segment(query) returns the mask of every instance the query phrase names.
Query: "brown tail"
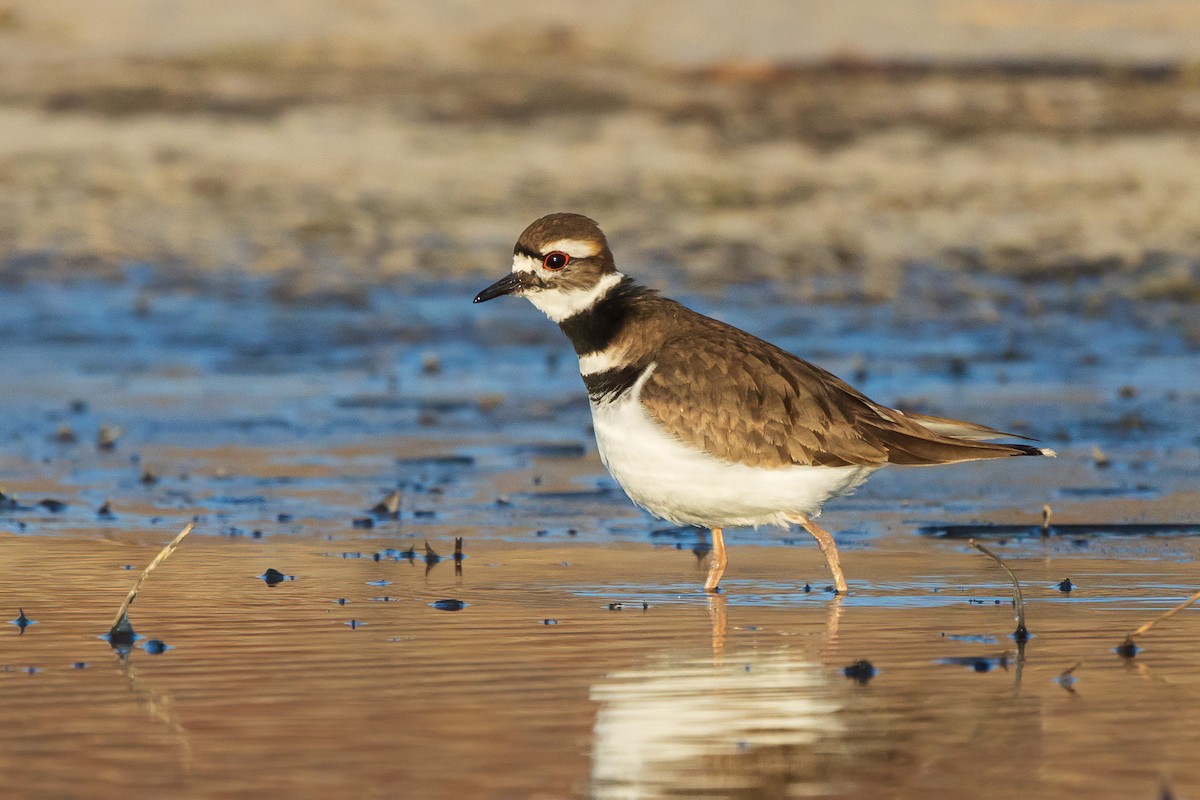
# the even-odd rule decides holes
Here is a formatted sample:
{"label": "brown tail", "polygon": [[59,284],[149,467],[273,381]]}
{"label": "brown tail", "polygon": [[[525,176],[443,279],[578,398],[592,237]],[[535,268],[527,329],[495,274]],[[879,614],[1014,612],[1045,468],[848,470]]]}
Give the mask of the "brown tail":
{"label": "brown tail", "polygon": [[895,428],[887,428],[879,431],[879,439],[888,450],[888,463],[902,465],[932,465],[1017,456],[1039,456],[1056,457],[1056,453],[1051,449],[1022,444],[994,443],[946,435],[922,426],[916,430],[902,430]]}
{"label": "brown tail", "polygon": [[986,441],[996,439],[1016,439],[1026,441],[1035,441],[1028,437],[1002,431],[975,423],[959,420],[909,412],[902,412],[904,417],[937,434],[956,439],[963,439],[973,441]]}

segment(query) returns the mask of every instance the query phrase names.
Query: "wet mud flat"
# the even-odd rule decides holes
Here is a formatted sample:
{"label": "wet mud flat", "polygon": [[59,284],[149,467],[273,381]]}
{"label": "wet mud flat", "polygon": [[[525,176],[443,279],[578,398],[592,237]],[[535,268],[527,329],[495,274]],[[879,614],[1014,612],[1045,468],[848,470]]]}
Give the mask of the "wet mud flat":
{"label": "wet mud flat", "polygon": [[[136,270],[119,282],[25,283],[0,303],[0,524],[0,618],[24,622],[0,627],[0,787],[8,797],[111,797],[154,791],[189,797],[398,797],[961,796],[986,784],[988,797],[1153,796],[1165,785],[1181,797],[1198,791],[1195,670],[1200,612],[1190,608],[1141,637],[1133,659],[1114,652],[1127,634],[1198,589],[1200,357],[1171,307],[1114,305],[1081,315],[1067,294],[1005,286],[993,304],[960,299],[915,272],[896,305],[808,306],[769,284],[733,287],[689,301],[832,369],[884,402],[988,423],[1045,441],[1061,458],[923,470],[885,470],[822,518],[840,540],[852,595],[834,598],[817,548],[801,533],[734,530],[724,596],[699,593],[709,542],[702,531],[673,529],[633,509],[598,463],[574,359],[557,331],[524,303],[472,308],[473,285],[408,284],[351,302],[280,303],[269,282],[227,277],[178,285]],[[148,580],[130,615],[139,640],[117,652],[101,637],[138,571],[192,518],[198,529]],[[1001,569],[961,538],[983,540],[1021,579],[1032,640],[1013,641],[1012,588]]]}

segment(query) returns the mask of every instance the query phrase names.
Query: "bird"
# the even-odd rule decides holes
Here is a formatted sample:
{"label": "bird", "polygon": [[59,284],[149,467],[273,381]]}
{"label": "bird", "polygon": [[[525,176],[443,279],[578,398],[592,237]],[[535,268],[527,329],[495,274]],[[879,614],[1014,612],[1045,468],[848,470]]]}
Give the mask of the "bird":
{"label": "bird", "polygon": [[831,373],[745,331],[702,314],[634,281],[617,267],[605,234],[594,220],[581,214],[558,212],[538,218],[521,233],[514,248],[510,272],[474,296],[477,304],[505,295],[523,296],[559,326],[574,347],[589,401],[599,457],[633,503],[671,523],[710,529],[712,549],[704,591],[717,593],[729,562],[723,534],[728,527],[800,526],[815,538],[832,574],[835,594],[848,592],[834,536],[815,522],[827,500],[852,493],[877,470],[887,465],[926,466],[1020,456],[1055,457],[1055,451],[1029,444],[991,442],[995,439],[1030,439],[975,423],[899,410],[874,401]]}

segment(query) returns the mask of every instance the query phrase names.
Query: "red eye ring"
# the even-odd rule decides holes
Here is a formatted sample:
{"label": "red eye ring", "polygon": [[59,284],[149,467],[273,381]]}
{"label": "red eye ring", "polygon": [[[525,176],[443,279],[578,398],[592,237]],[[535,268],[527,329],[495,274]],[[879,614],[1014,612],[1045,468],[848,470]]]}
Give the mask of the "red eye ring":
{"label": "red eye ring", "polygon": [[570,257],[567,253],[560,251],[553,251],[545,256],[543,264],[545,268],[552,271],[559,271],[566,267],[570,261]]}

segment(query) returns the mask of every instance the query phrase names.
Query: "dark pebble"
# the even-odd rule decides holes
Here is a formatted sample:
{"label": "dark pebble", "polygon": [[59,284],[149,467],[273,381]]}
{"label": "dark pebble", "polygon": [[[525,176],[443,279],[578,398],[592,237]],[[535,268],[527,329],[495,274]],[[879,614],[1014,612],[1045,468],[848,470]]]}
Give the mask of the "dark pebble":
{"label": "dark pebble", "polygon": [[105,637],[113,648],[126,648],[133,644],[139,637],[134,630],[126,614],[117,624],[109,630]]}
{"label": "dark pebble", "polygon": [[467,604],[463,601],[456,599],[441,599],[429,604],[436,609],[446,611],[456,611],[464,609]]}
{"label": "dark pebble", "polygon": [[1076,587],[1068,577],[1056,584],[1056,588],[1061,592],[1066,593],[1070,592]]}
{"label": "dark pebble", "polygon": [[1125,658],[1134,658],[1141,649],[1130,639],[1126,639],[1123,643],[1116,648],[1116,652],[1121,656]]}
{"label": "dark pebble", "polygon": [[876,668],[868,661],[864,659],[855,662],[843,668],[843,673],[846,677],[864,685],[870,681],[877,673]]}
{"label": "dark pebble", "polygon": [[364,517],[360,518],[352,519],[352,527],[359,529],[370,529],[374,527],[375,523],[373,519],[369,517]]}
{"label": "dark pebble", "polygon": [[269,568],[259,577],[269,586],[273,586],[284,581],[293,579],[292,578],[273,568]]}
{"label": "dark pebble", "polygon": [[156,655],[164,653],[170,647],[160,639],[150,639],[144,644],[144,648],[147,653]]}

